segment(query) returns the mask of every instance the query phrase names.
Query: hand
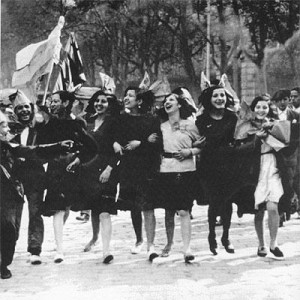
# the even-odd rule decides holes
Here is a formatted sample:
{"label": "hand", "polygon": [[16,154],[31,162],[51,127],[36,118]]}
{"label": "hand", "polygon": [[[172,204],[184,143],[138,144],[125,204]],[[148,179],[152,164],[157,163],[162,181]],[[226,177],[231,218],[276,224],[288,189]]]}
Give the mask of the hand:
{"label": "hand", "polygon": [[154,134],[149,135],[147,139],[147,140],[149,143],[153,143],[157,142],[158,138],[158,134],[156,133],[152,133]]}
{"label": "hand", "polygon": [[71,150],[73,148],[74,144],[75,143],[71,140],[63,140],[65,141],[61,141],[60,144],[61,147],[66,150]]}
{"label": "hand", "polygon": [[140,146],[141,142],[142,141],[134,140],[133,141],[129,141],[127,145],[125,145],[124,149],[130,151],[134,150],[138,147]]}
{"label": "hand", "polygon": [[116,153],[122,155],[123,155],[123,148],[118,142],[114,142],[113,147],[113,148],[115,152]]}
{"label": "hand", "polygon": [[206,146],[206,137],[202,136],[201,136],[199,140],[197,140],[193,143],[193,147],[196,147],[201,149],[204,148],[205,144]]}
{"label": "hand", "polygon": [[267,137],[268,133],[263,129],[260,129],[256,134],[256,136],[260,138],[264,138]]}
{"label": "hand", "polygon": [[266,131],[272,128],[274,124],[274,121],[267,121],[269,122],[263,123],[262,128],[263,129]]}
{"label": "hand", "polygon": [[66,167],[66,171],[72,173],[74,173],[77,167],[80,163],[80,160],[77,156],[74,161],[73,161]]}
{"label": "hand", "polygon": [[99,178],[99,182],[101,183],[105,183],[109,181],[107,180],[109,180],[112,168],[109,166],[107,166],[104,171],[100,174]]}
{"label": "hand", "polygon": [[177,160],[182,161],[187,158],[191,156],[192,155],[192,151],[189,149],[183,149],[179,150],[175,155],[174,153],[174,156]]}

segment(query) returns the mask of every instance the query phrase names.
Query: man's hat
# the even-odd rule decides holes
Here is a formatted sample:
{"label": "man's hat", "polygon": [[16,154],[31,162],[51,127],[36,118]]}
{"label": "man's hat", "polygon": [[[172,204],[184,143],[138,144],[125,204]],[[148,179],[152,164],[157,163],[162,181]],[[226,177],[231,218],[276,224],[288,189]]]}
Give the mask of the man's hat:
{"label": "man's hat", "polygon": [[22,105],[28,104],[32,104],[28,97],[20,90],[17,90],[17,92],[9,96],[9,98],[13,105],[14,110],[17,106]]}

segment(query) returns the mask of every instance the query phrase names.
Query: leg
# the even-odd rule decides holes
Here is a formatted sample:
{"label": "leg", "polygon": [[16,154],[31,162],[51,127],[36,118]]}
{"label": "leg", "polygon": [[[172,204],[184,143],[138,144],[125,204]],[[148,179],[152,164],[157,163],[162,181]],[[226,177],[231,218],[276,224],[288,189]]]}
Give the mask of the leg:
{"label": "leg", "polygon": [[154,210],[146,210],[148,211],[143,211],[145,224],[145,229],[147,237],[147,248],[148,258],[151,263],[158,255],[155,250],[154,245],[155,231],[156,225],[156,221],[155,217]]}
{"label": "leg", "polygon": [[85,246],[84,251],[84,252],[88,252],[88,251],[92,250],[92,249],[95,245],[98,239],[100,227],[100,223],[99,212],[96,210],[92,210],[91,213],[91,219],[93,235],[92,238],[89,243]]}
{"label": "leg", "polygon": [[70,207],[67,207],[65,211],[64,216],[63,223],[65,224],[69,216],[70,212]]}
{"label": "leg", "polygon": [[28,238],[28,246],[27,251],[31,253],[32,257],[31,262],[33,264],[37,264],[41,263],[39,256],[41,252],[42,248],[42,244],[44,239],[44,226],[43,219],[40,212],[40,208],[43,202],[43,196],[44,192],[42,189],[41,191],[29,193],[27,195],[29,215]]}
{"label": "leg", "polygon": [[256,212],[254,219],[255,228],[258,239],[259,245],[257,255],[263,257],[267,255],[267,252],[265,247],[264,230],[264,210],[265,209],[261,208]]}
{"label": "leg", "polygon": [[107,264],[111,262],[113,260],[113,256],[110,253],[110,244],[112,232],[112,226],[111,217],[109,213],[104,212],[100,214],[101,232],[102,243],[103,247],[103,262]]}
{"label": "leg", "polygon": [[268,220],[268,224],[270,235],[270,248],[273,250],[276,246],[277,248],[277,236],[279,224],[278,204],[273,202],[269,202],[271,201],[267,202]]}
{"label": "leg", "polygon": [[57,253],[54,261],[57,263],[59,263],[63,261],[63,233],[64,219],[65,211],[57,211],[53,217],[54,234],[56,243],[56,249]]}
{"label": "leg", "polygon": [[181,225],[181,233],[183,244],[183,249],[185,261],[188,262],[194,259],[194,257],[191,253],[190,247],[191,233],[191,223],[190,214],[188,210],[180,210],[179,213]]}
{"label": "leg", "polygon": [[142,215],[141,211],[135,208],[131,212],[131,216],[132,222],[136,236],[136,242],[135,246],[131,249],[132,254],[136,254],[140,252],[141,251],[141,247],[143,243],[142,232]]}
{"label": "leg", "polygon": [[232,203],[229,202],[224,205],[224,210],[223,208],[221,217],[223,221],[223,234],[221,239],[222,243],[222,244],[225,248],[225,250],[229,253],[234,253],[234,248],[229,239],[229,231],[231,223],[232,211]]}
{"label": "leg", "polygon": [[170,251],[173,244],[174,233],[175,225],[175,221],[174,219],[176,211],[174,210],[165,210],[165,224],[167,239],[167,244],[164,248],[162,252],[162,256],[164,257],[168,256]]}
{"label": "leg", "polygon": [[212,203],[209,205],[208,212],[208,216],[209,230],[209,234],[208,238],[210,251],[215,255],[217,255],[218,254],[216,250],[217,248],[216,235],[215,230],[217,213],[215,207],[214,209],[214,205]]}

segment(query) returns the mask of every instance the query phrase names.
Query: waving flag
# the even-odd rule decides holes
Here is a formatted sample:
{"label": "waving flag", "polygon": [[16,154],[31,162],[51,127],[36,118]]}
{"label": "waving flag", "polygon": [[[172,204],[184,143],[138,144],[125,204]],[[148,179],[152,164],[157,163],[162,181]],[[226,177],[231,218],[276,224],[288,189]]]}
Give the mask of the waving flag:
{"label": "waving flag", "polygon": [[150,86],[150,78],[148,73],[147,72],[146,70],[143,78],[143,79],[140,84],[139,87],[140,89],[144,90],[148,90]]}
{"label": "waving flag", "polygon": [[113,94],[115,93],[116,86],[114,81],[113,78],[112,78],[104,73],[100,72],[99,73],[101,82],[101,86],[105,92],[107,92]]}
{"label": "waving flag", "polygon": [[60,55],[61,44],[60,41],[61,30],[64,25],[64,17],[60,16],[57,26],[53,30],[50,34],[47,40],[42,41],[38,43],[29,45],[21,50],[16,54],[16,70],[13,75],[12,82],[12,86],[20,88],[30,86],[34,88],[37,80],[41,76],[50,72],[54,63],[58,63]]}

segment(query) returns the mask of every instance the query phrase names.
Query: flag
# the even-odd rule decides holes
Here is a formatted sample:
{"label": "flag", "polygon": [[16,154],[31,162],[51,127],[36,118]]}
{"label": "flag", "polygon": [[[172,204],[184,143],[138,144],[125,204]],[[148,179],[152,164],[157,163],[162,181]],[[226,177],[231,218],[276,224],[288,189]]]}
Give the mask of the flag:
{"label": "flag", "polygon": [[53,92],[59,90],[66,90],[70,92],[73,92],[79,89],[86,80],[85,75],[83,71],[83,65],[77,42],[74,33],[71,33],[65,47],[61,52],[61,59],[53,79],[52,87],[49,89]]}
{"label": "flag", "polygon": [[12,82],[12,86],[20,88],[20,87],[35,88],[36,81],[41,76],[50,72],[54,63],[58,63],[60,54],[61,45],[60,40],[61,30],[64,24],[64,17],[60,16],[57,26],[53,30],[49,35],[48,39],[35,44],[32,44],[20,50],[16,55],[16,70],[13,75]]}
{"label": "flag", "polygon": [[100,72],[99,73],[101,82],[101,86],[104,91],[110,93],[110,94],[114,94],[115,92],[116,86],[114,81],[113,78],[112,78],[104,73]]}
{"label": "flag", "polygon": [[140,89],[144,90],[148,90],[150,86],[150,78],[148,73],[147,72],[146,70],[143,78],[143,79],[140,84],[139,87]]}
{"label": "flag", "polygon": [[171,93],[171,90],[170,85],[166,76],[162,76],[164,77],[161,79],[156,80],[149,88],[149,90],[153,92],[153,93],[156,98],[163,97]]}

